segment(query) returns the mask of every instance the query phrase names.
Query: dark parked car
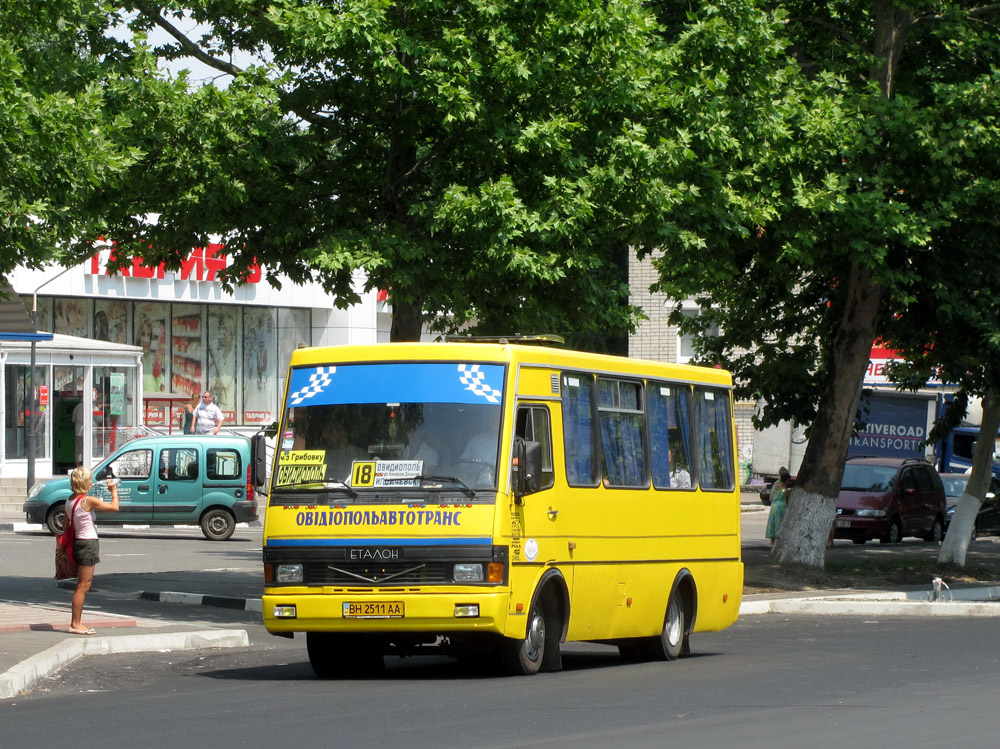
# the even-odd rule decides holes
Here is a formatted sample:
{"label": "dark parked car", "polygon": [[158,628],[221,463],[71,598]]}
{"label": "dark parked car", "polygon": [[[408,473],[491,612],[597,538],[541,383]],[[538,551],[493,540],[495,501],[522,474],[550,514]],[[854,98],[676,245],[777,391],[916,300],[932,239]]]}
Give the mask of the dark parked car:
{"label": "dark parked car", "polygon": [[[1000,480],[993,476],[991,480],[975,522],[973,536],[979,534],[1000,535]],[[945,520],[946,529],[950,524],[952,516],[959,499],[964,491],[969,478],[969,474],[955,473],[940,473],[945,490],[947,506]]]}
{"label": "dark parked car", "polygon": [[944,488],[940,476],[932,465],[922,460],[914,459],[855,457],[847,460],[837,501],[834,537],[848,539],[858,544],[877,538],[884,543],[897,543],[905,536],[918,536],[929,542],[940,542],[943,537],[946,507]]}

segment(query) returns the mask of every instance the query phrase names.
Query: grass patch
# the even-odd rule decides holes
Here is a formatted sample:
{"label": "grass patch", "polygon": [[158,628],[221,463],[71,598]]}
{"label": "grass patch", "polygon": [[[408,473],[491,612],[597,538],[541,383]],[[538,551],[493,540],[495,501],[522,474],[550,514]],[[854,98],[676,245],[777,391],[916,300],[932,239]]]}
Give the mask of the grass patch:
{"label": "grass patch", "polygon": [[940,576],[948,586],[992,583],[1000,584],[1000,553],[980,553],[970,554],[964,567],[951,564],[937,564],[936,549],[925,547],[915,554],[898,548],[887,553],[880,546],[843,553],[828,553],[824,569],[795,565],[778,565],[771,563],[767,555],[745,555],[745,594],[791,591],[810,591],[832,589],[889,589],[910,586],[923,586],[930,588],[933,578]]}

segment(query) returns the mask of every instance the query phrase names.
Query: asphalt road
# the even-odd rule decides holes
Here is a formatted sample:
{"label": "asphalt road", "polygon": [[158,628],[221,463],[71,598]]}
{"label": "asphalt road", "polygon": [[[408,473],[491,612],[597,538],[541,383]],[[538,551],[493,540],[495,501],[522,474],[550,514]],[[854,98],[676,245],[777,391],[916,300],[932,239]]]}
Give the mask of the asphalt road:
{"label": "asphalt road", "polygon": [[891,747],[996,747],[1000,698],[994,620],[954,620],[748,617],[726,631],[692,637],[694,655],[671,663],[624,664],[612,648],[583,644],[567,645],[563,672],[532,677],[499,677],[486,670],[436,658],[389,660],[386,675],[373,680],[323,681],[313,677],[300,639],[285,645],[256,645],[248,651],[211,651],[89,657],[29,695],[0,706],[5,746],[70,745],[77,747],[303,746],[454,747],[720,747],[886,746]]}
{"label": "asphalt road", "polygon": [[[997,747],[1000,689],[995,619],[934,619],[750,616],[722,632],[692,636],[693,656],[670,663],[625,664],[611,647],[574,643],[564,647],[564,672],[527,677],[502,677],[480,664],[462,664],[443,658],[388,659],[383,678],[323,682],[312,675],[302,637],[291,641],[267,635],[257,614],[209,607],[172,606],[101,593],[99,588],[87,600],[119,612],[147,617],[155,610],[216,625],[246,628],[252,644],[248,650],[212,650],[85,657],[39,685],[31,694],[0,704],[0,733],[4,746],[142,747],[241,746],[515,747],[814,746]],[[226,543],[206,542],[197,530],[105,530],[100,575],[182,569],[218,571],[260,569],[260,529],[244,529]],[[0,549],[3,588],[28,600],[36,594],[38,564],[48,568],[54,543],[47,534],[5,534]],[[761,543],[746,527],[763,519],[764,512],[744,519],[745,546]]]}

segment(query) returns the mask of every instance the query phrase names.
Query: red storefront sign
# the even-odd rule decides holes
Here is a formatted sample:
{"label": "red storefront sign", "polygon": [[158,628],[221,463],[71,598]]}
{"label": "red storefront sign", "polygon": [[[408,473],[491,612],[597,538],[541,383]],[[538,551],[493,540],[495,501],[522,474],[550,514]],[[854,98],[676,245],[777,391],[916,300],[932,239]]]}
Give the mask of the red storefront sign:
{"label": "red storefront sign", "polygon": [[[216,281],[218,273],[226,268],[229,264],[228,254],[224,251],[224,245],[220,243],[210,243],[207,248],[194,248],[187,258],[181,261],[180,269],[174,272],[175,280],[196,281]],[[125,277],[154,279],[164,279],[167,272],[163,263],[153,267],[146,266],[141,257],[134,257],[131,262],[117,271],[113,270],[105,263],[102,268],[100,254],[95,252],[86,271],[93,275],[116,275]],[[262,274],[259,265],[255,262],[250,267],[244,283],[255,284],[261,282]],[[112,249],[109,261],[116,258],[116,250]]]}

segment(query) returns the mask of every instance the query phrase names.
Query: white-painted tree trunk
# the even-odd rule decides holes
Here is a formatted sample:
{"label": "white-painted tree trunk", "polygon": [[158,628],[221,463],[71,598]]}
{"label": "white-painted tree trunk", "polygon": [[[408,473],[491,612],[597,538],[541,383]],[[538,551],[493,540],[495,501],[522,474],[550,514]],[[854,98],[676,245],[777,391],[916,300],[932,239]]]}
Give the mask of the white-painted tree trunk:
{"label": "white-painted tree trunk", "polygon": [[826,544],[835,514],[836,498],[809,492],[801,488],[793,487],[790,492],[786,513],[779,531],[779,540],[772,555],[775,560],[781,563],[803,564],[820,568],[824,567]]}
{"label": "white-painted tree trunk", "polygon": [[966,491],[960,497],[946,535],[939,550],[938,563],[945,563],[952,562],[959,566],[964,567],[968,548],[970,543],[975,520],[983,500]]}
{"label": "white-painted tree trunk", "polygon": [[995,436],[1000,425],[1000,408],[997,401],[997,394],[991,390],[982,397],[983,409],[982,419],[973,457],[972,470],[964,492],[958,502],[947,533],[939,551],[938,563],[953,563],[964,568],[973,527],[991,478],[992,460],[995,442]]}

